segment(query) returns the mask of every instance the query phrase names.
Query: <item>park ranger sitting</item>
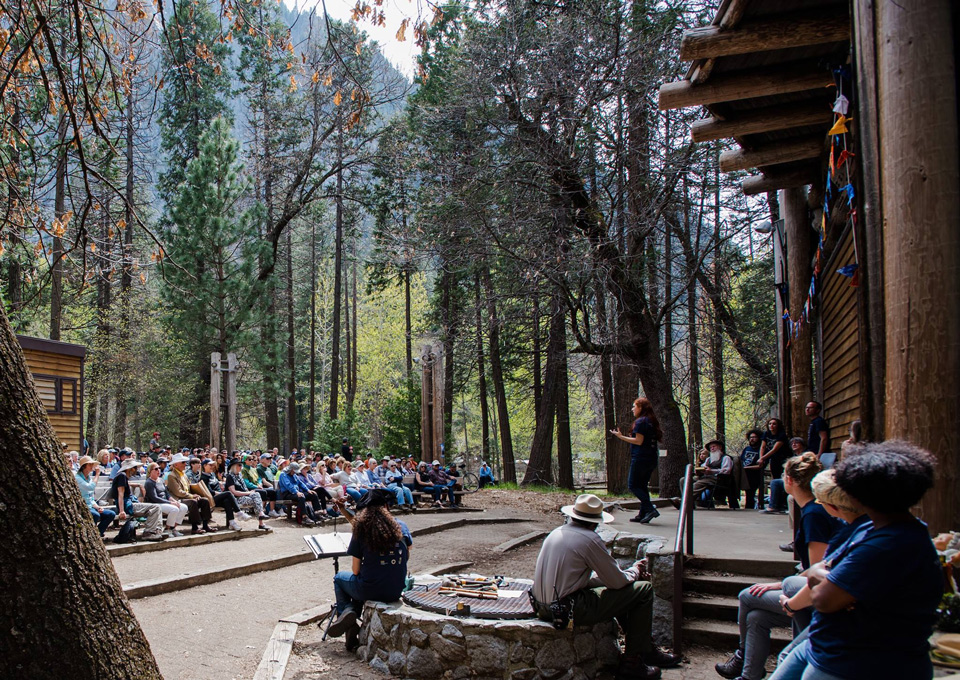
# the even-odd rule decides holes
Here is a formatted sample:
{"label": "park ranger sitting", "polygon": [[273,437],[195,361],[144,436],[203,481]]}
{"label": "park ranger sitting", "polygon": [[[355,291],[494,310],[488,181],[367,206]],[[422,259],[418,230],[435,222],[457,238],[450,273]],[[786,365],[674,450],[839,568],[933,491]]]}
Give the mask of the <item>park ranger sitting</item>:
{"label": "park ranger sitting", "polygon": [[676,667],[680,662],[680,656],[661,651],[654,645],[651,637],[653,591],[643,560],[623,571],[607,550],[596,529],[599,524],[613,521],[613,516],[603,511],[603,502],[594,494],[582,494],[575,503],[560,510],[569,517],[567,523],[553,530],[545,540],[537,560],[532,596],[538,617],[563,629],[571,620],[577,625],[591,625],[615,618],[624,632],[625,646],[616,676],[618,680],[654,680],[661,677],[661,668]]}

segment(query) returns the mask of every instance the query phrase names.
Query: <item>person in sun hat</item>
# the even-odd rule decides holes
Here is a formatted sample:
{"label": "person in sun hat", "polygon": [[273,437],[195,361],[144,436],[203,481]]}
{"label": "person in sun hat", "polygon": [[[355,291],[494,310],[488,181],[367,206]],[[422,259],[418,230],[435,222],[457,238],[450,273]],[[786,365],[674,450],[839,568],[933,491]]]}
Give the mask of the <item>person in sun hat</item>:
{"label": "person in sun hat", "polygon": [[387,489],[372,489],[364,494],[356,506],[357,514],[349,519],[354,528],[347,552],[353,559],[351,569],[338,572],[334,579],[336,603],[331,615],[335,617],[328,630],[329,635],[335,637],[346,634],[345,640],[348,651],[355,651],[358,646],[359,627],[357,620],[366,600],[392,602],[399,599],[405,585],[412,538],[408,527],[390,514],[388,507],[395,499],[395,494]]}
{"label": "person in sun hat", "polygon": [[[565,524],[553,530],[544,541],[536,563],[532,596],[538,619],[555,623],[554,627],[565,628],[571,619],[577,625],[592,625],[605,620],[616,619],[624,631],[625,645],[616,676],[619,680],[655,680],[661,676],[660,668],[679,666],[681,657],[658,649],[652,642],[653,591],[643,560],[625,570],[621,569],[595,530],[600,524],[613,521],[613,516],[603,510],[603,501],[592,493],[579,495],[574,504],[562,507],[561,512],[569,518]],[[593,572],[602,585],[596,588],[590,584]]]}
{"label": "person in sun hat", "polygon": [[78,470],[75,477],[83,499],[91,514],[101,537],[103,537],[107,528],[111,525],[116,515],[111,509],[100,506],[96,499],[96,489],[97,479],[93,472],[97,465],[97,461],[89,456],[83,456],[78,461]]}
{"label": "person in sun hat", "polygon": [[144,517],[146,521],[141,539],[151,541],[159,541],[165,538],[162,532],[161,525],[162,514],[159,505],[146,503],[134,498],[131,486],[130,479],[138,474],[142,464],[134,458],[130,458],[121,465],[118,473],[112,482],[108,496],[118,508],[117,518],[122,522],[126,521],[130,517]]}

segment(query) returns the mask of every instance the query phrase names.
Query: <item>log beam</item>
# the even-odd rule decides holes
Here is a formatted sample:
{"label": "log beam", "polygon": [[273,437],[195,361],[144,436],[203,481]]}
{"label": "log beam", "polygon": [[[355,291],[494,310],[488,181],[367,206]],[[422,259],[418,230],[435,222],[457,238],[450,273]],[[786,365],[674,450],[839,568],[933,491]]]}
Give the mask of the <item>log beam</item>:
{"label": "log beam", "polygon": [[815,183],[819,180],[817,164],[810,164],[788,170],[780,170],[770,167],[760,168],[763,174],[748,177],[740,183],[745,195],[755,195],[781,189],[795,188]]}
{"label": "log beam", "polygon": [[833,74],[829,70],[814,67],[792,69],[785,71],[766,69],[727,74],[718,74],[707,83],[693,85],[688,79],[664,84],[660,87],[658,107],[663,110],[705,105],[715,103],[791,93],[834,86]]}
{"label": "log beam", "polygon": [[680,59],[686,61],[801,47],[849,40],[850,25],[849,16],[844,13],[819,16],[801,16],[744,22],[735,28],[726,30],[721,26],[714,25],[692,29],[684,33],[681,42]]}
{"label": "log beam", "polygon": [[826,137],[821,134],[783,142],[775,142],[753,150],[738,149],[726,151],[721,154],[719,161],[721,170],[727,172],[816,158],[823,152]]}
{"label": "log beam", "polygon": [[731,114],[726,120],[719,120],[715,117],[695,122],[691,125],[692,140],[696,143],[739,136],[793,128],[810,125],[822,125],[829,126],[833,119],[833,114],[828,103],[820,101],[805,105],[798,106],[793,104],[746,111],[738,114]]}

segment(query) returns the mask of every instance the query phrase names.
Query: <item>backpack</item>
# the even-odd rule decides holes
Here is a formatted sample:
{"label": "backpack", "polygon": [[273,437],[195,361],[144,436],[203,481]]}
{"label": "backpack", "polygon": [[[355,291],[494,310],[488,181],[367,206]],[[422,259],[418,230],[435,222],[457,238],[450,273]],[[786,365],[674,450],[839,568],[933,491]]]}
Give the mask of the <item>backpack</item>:
{"label": "backpack", "polygon": [[112,541],[117,544],[134,543],[136,542],[136,535],[137,523],[133,520],[129,518],[122,526],[116,537]]}

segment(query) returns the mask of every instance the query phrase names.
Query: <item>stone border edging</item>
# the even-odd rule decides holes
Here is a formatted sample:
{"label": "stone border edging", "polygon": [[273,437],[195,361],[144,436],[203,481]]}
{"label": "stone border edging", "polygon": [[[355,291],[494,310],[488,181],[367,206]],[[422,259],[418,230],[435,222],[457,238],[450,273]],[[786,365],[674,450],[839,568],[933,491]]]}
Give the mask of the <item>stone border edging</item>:
{"label": "stone border edging", "polygon": [[197,545],[250,538],[256,535],[266,535],[271,532],[253,530],[235,531],[222,529],[218,532],[199,535],[188,535],[177,538],[176,537],[156,542],[142,541],[135,544],[119,544],[106,546],[108,554],[112,557],[118,557],[130,554],[136,554]]}
{"label": "stone border edging", "polygon": [[542,530],[531,532],[505,542],[493,548],[494,552],[504,553],[511,550],[528,545],[542,539],[548,535],[550,531]]}

